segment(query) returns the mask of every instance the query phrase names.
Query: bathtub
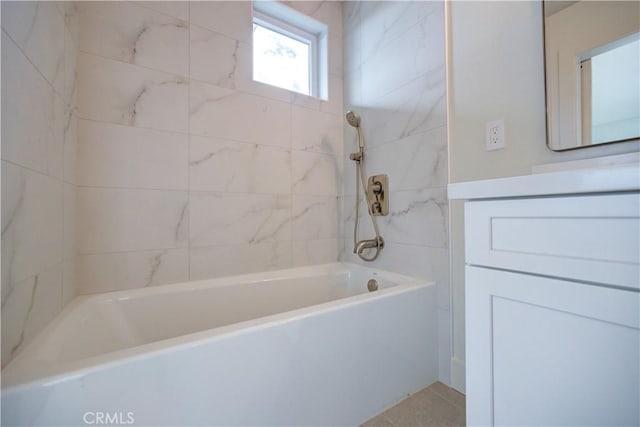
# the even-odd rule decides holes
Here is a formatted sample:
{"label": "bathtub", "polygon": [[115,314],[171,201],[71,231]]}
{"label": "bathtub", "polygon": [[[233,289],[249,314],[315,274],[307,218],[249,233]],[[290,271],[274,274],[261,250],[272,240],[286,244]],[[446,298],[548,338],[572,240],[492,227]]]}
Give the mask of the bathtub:
{"label": "bathtub", "polygon": [[[437,381],[435,283],[345,263],[331,264],[78,297],[2,370],[2,425],[189,425],[358,425],[417,390]],[[371,278],[378,282],[378,290],[370,292],[366,285]]]}

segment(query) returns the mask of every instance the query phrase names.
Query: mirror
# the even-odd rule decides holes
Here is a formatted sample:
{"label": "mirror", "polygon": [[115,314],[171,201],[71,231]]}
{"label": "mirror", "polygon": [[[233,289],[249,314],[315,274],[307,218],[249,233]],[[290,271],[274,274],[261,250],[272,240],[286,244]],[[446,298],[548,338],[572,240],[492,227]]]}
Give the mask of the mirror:
{"label": "mirror", "polygon": [[543,2],[544,20],[545,66],[547,115],[547,144],[552,150],[559,151],[615,142],[640,140],[640,1],[551,1],[547,0]]}

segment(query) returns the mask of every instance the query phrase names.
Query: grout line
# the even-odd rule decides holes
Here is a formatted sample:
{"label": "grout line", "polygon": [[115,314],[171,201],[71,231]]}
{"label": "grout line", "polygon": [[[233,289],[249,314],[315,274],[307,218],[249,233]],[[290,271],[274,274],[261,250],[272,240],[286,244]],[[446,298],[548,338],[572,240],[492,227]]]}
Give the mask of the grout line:
{"label": "grout line", "polygon": [[102,59],[107,61],[111,61],[115,62],[119,64],[123,64],[161,74],[175,78],[179,78],[184,80],[188,80],[188,75],[184,75],[179,73],[150,67],[133,62],[126,61],[119,59],[102,55],[102,54],[97,53],[80,49],[79,49],[78,53],[85,55],[93,57]]}
{"label": "grout line", "polygon": [[191,83],[191,1],[187,1],[187,81],[188,85],[187,92],[187,175],[187,222],[187,234],[186,238],[187,246],[187,280],[191,280],[191,219],[192,215],[191,196],[192,192],[191,183],[191,142],[192,138],[191,131],[191,94],[192,90]]}
{"label": "grout line", "polygon": [[78,256],[85,257],[92,256],[115,255],[120,255],[146,253],[153,253],[163,251],[178,251],[195,249],[226,248],[230,247],[235,248],[252,247],[266,245],[287,244],[291,244],[299,242],[326,242],[341,239],[337,238],[328,237],[326,238],[316,238],[308,240],[296,240],[292,239],[272,240],[268,240],[255,243],[247,242],[239,242],[227,244],[215,244],[192,246],[167,247],[140,249],[131,249],[89,252],[78,252]]}
{"label": "grout line", "polygon": [[172,134],[181,135],[188,135],[188,132],[179,131],[167,129],[162,129],[147,127],[130,125],[126,124],[108,121],[102,120],[86,117],[81,116],[79,112],[77,114],[77,119],[80,121],[84,121],[101,124],[107,125],[111,125],[121,127],[152,131],[156,132]]}
{"label": "grout line", "polygon": [[[281,145],[267,144],[259,142],[247,141],[225,137],[195,133],[190,132],[190,116],[188,119],[187,128],[187,132],[130,125],[114,122],[95,119],[81,116],[78,112],[76,116],[77,120],[106,125],[110,125],[130,129],[136,129],[161,133],[185,136],[194,136],[200,138],[225,142],[229,142],[250,145],[256,145],[260,147],[269,148],[281,151],[288,152],[296,151],[297,152],[312,153],[340,158],[341,156],[322,151],[291,148],[291,144],[287,147]],[[190,93],[187,93],[188,103],[190,99]]]}
{"label": "grout line", "polygon": [[50,174],[47,172],[43,172],[39,170],[20,164],[6,158],[2,158],[0,161],[6,163],[24,170],[59,182],[63,184],[77,185],[70,181],[65,181],[63,176],[60,178]]}
{"label": "grout line", "polygon": [[[64,98],[64,94],[57,91],[52,82],[47,79],[39,68],[34,64],[29,56],[23,50],[20,46],[9,34],[3,27],[1,32],[13,43],[15,47],[26,60],[33,68],[36,72],[45,82],[50,90],[56,95],[60,97],[64,105],[68,106]],[[63,43],[63,58],[64,56],[64,41]],[[64,81],[63,83],[63,92],[64,92]],[[65,77],[63,72],[63,78]]]}
{"label": "grout line", "polygon": [[147,10],[179,21],[185,23],[189,23],[189,12],[190,8],[188,5],[188,11],[187,18],[186,20],[182,18],[172,15],[168,13],[157,10],[147,6],[145,5],[150,1],[148,0],[143,0],[141,1],[131,1],[129,2],[131,5],[146,9]]}
{"label": "grout line", "polygon": [[[294,168],[294,161],[293,150],[294,146],[293,135],[293,126],[294,121],[293,112],[294,108],[291,102],[289,109],[290,120],[289,123],[289,146],[291,154],[290,156],[289,175],[290,188],[289,195],[291,202],[289,205],[289,223],[291,240],[293,241],[295,237],[293,227],[293,219],[294,215],[293,210],[294,184],[294,176],[293,172]],[[294,267],[294,261],[295,259],[293,247],[289,255],[289,264]]]}

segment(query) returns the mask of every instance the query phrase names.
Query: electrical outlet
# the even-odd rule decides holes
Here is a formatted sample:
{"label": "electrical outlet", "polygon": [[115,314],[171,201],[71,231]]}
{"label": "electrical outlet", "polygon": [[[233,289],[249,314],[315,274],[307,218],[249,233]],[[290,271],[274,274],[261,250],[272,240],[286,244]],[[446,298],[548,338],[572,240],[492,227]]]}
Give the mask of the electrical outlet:
{"label": "electrical outlet", "polygon": [[488,151],[500,149],[505,148],[504,123],[503,119],[493,121],[486,123],[485,144],[485,149]]}

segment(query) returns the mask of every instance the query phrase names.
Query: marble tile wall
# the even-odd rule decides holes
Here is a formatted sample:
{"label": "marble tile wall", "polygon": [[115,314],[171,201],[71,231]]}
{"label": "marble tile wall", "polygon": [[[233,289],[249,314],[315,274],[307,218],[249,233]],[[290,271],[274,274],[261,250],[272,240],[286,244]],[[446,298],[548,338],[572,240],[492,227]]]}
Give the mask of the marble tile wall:
{"label": "marble tile wall", "polygon": [[81,293],[93,293],[310,264],[336,261],[341,241],[338,237],[342,167],[342,78],[342,8],[340,3],[327,1],[289,2],[291,6],[329,25],[329,99],[324,101],[254,82],[251,73],[251,2],[245,1],[169,2],[80,2],[80,39],[78,61],[78,244],[77,275]]}
{"label": "marble tile wall", "polygon": [[76,150],[76,64],[78,49],[78,18],[76,4],[69,2],[20,2],[2,1],[2,17],[2,190],[2,367],[75,296]]}
{"label": "marble tile wall", "polygon": [[[385,217],[378,217],[378,223],[386,246],[373,265],[393,271],[436,280],[438,288],[438,303],[440,380],[450,384],[450,295],[448,236],[448,204],[446,190],[448,175],[446,111],[444,1],[365,2],[344,1],[344,88],[345,110],[351,109],[360,115],[366,147],[366,175],[388,174],[390,187],[390,214]],[[345,161],[342,198],[343,218],[339,232],[344,244],[340,260],[362,263],[353,253],[353,228],[355,220],[355,164]],[[344,158],[357,149],[355,129],[344,126]],[[374,237],[365,204],[360,204],[361,226],[360,239]]]}

